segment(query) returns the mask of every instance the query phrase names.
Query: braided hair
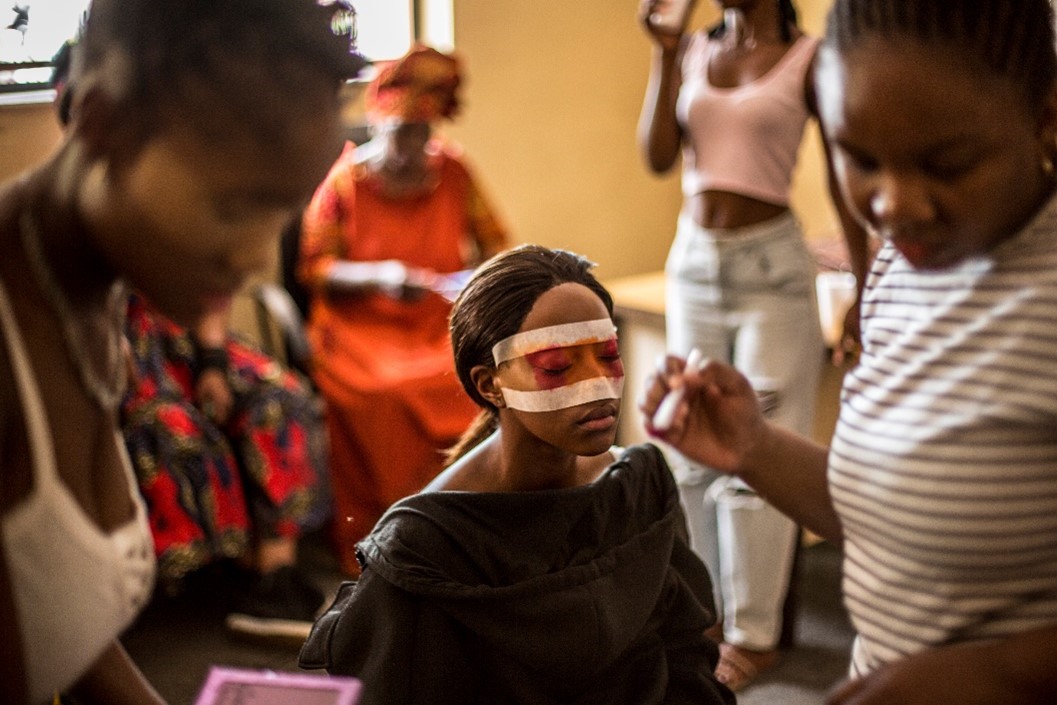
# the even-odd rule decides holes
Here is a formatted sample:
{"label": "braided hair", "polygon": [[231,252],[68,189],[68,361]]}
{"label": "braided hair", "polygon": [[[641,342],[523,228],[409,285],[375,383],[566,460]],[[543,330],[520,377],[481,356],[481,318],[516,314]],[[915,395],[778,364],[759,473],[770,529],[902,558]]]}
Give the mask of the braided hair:
{"label": "braided hair", "polygon": [[869,35],[900,36],[953,49],[982,69],[1008,80],[1019,90],[1033,110],[1041,112],[1047,94],[1057,80],[1057,54],[1055,48],[1053,8],[1048,0],[836,0],[829,13],[824,41],[839,52],[849,51],[864,37]]}

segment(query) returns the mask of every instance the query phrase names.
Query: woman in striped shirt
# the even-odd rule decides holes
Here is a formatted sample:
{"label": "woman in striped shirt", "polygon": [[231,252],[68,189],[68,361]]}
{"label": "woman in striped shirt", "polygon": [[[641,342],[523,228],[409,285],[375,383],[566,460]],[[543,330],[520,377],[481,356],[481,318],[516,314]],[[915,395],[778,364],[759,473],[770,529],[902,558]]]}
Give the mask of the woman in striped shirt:
{"label": "woman in striped shirt", "polygon": [[948,0],[835,0],[815,74],[824,136],[832,151],[838,182],[856,216],[882,243],[862,294],[862,358],[845,379],[839,421],[829,449],[765,422],[746,378],[727,365],[709,361],[688,371],[675,357],[652,382],[642,406],[649,418],[671,387],[685,387],[684,400],[669,431],[650,430],[695,459],[739,477],[799,522],[844,548],[844,598],[858,634],[852,657],[852,679],[834,690],[829,702],[844,705],[908,703],[1057,703],[1057,180],[1057,77],[1052,8],[1047,0]]}

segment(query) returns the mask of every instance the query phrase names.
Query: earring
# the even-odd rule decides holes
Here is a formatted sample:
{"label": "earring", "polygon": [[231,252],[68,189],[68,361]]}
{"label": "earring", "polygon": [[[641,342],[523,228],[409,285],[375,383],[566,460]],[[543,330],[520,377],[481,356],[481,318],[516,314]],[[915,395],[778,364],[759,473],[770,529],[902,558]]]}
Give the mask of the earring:
{"label": "earring", "polygon": [[1050,178],[1053,178],[1057,169],[1057,137],[1048,134],[1042,141],[1041,150],[1041,159],[1040,163],[1044,175]]}

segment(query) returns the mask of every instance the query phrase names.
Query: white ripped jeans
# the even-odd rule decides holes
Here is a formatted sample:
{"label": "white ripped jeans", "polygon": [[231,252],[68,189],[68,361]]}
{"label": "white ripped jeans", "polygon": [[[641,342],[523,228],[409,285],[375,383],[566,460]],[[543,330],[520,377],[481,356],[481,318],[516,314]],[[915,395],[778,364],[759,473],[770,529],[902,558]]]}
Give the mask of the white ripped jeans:
{"label": "white ripped jeans", "polygon": [[[695,346],[708,358],[730,362],[774,403],[768,415],[782,425],[804,435],[812,432],[815,401],[824,348],[815,295],[816,267],[792,212],[739,230],[705,229],[682,215],[666,266],[666,322],[668,350],[684,356]],[[795,523],[766,503],[739,479],[722,475],[673,454],[672,463],[689,524],[692,546],[707,564],[713,578],[717,611],[723,617],[724,641],[751,649],[768,650],[777,646],[798,533]]]}

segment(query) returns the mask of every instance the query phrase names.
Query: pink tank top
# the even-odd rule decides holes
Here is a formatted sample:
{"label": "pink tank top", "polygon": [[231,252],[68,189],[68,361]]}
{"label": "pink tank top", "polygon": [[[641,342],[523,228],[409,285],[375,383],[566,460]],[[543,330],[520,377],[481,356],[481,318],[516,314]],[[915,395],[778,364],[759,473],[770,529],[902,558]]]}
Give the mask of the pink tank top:
{"label": "pink tank top", "polygon": [[684,196],[689,197],[708,190],[733,192],[779,205],[788,205],[790,184],[805,125],[809,115],[804,95],[806,74],[819,40],[802,35],[768,72],[753,82],[738,87],[726,88],[711,86],[708,76],[710,58],[716,46],[703,31],[691,36],[682,64],[682,84],[676,106],[677,117],[687,137],[684,144],[682,184]]}

